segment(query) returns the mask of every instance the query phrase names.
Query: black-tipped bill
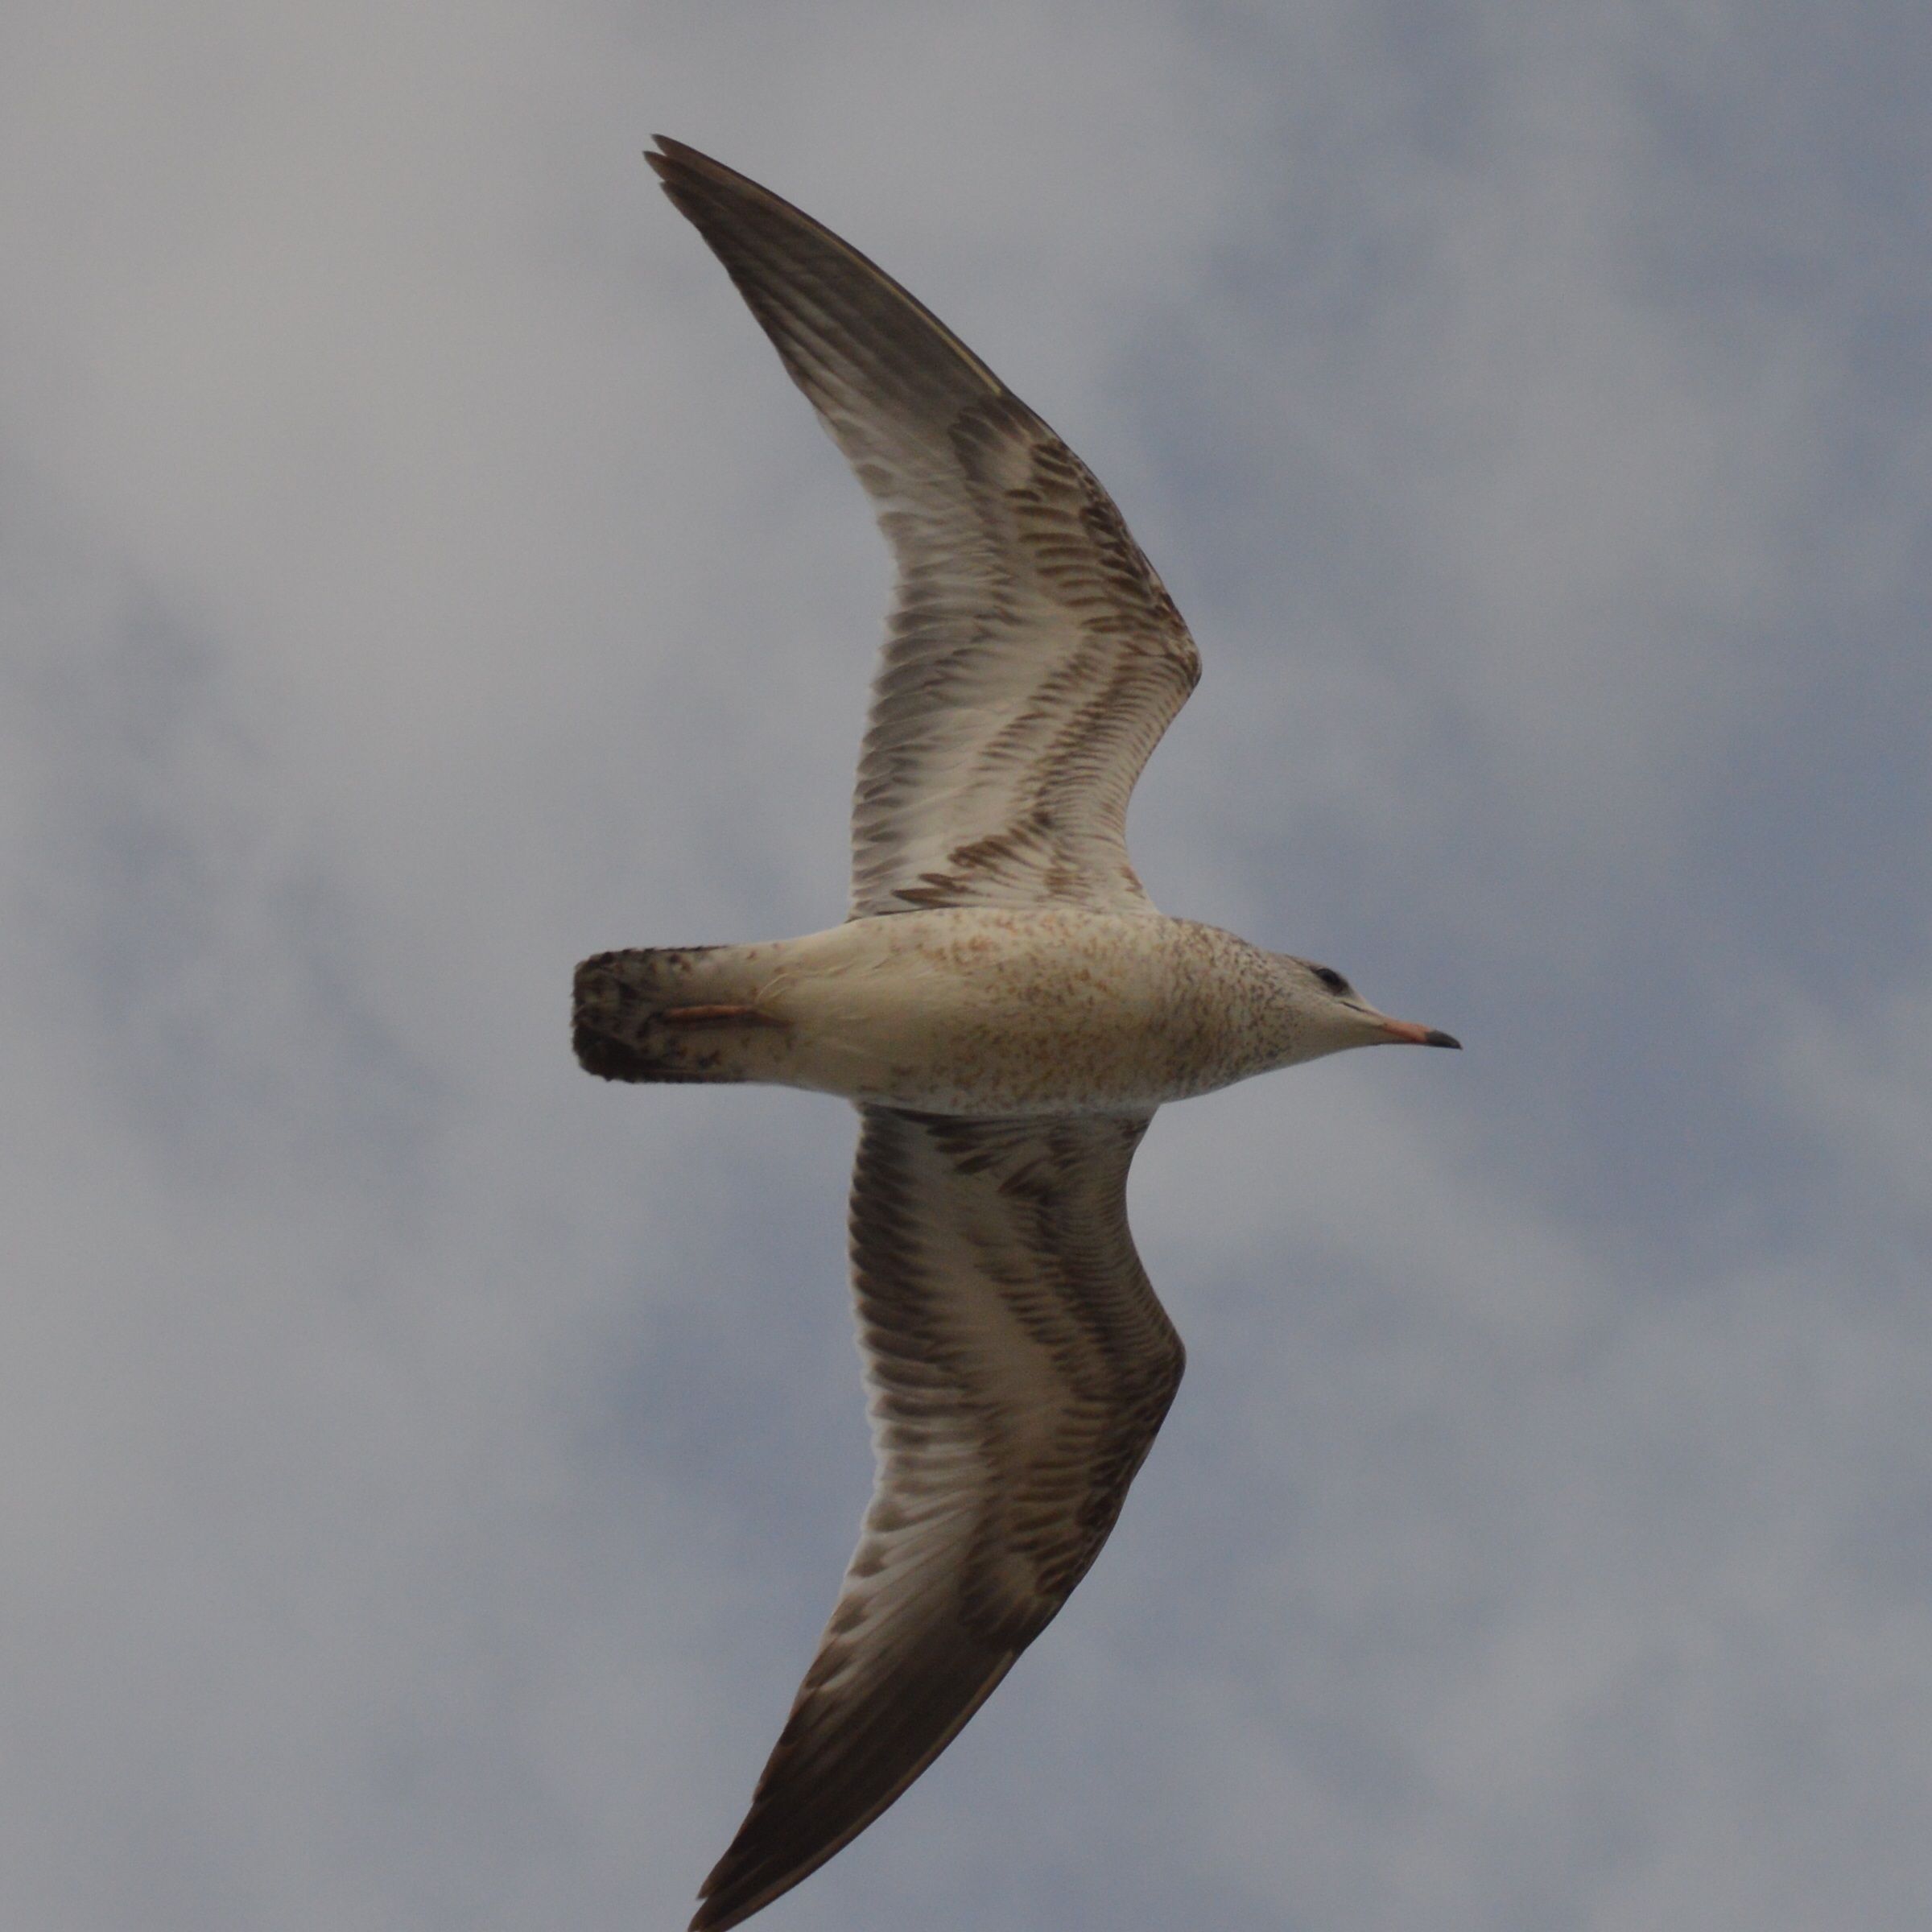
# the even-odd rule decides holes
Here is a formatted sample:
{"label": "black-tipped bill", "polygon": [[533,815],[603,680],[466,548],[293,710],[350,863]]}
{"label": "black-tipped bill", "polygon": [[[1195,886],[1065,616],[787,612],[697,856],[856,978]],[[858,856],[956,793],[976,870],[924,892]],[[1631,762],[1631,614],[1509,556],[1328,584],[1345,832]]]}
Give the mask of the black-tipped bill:
{"label": "black-tipped bill", "polygon": [[1393,1041],[1460,1050],[1460,1042],[1446,1032],[1426,1029],[1415,1022],[1386,1020],[1384,1024],[1387,1038]]}

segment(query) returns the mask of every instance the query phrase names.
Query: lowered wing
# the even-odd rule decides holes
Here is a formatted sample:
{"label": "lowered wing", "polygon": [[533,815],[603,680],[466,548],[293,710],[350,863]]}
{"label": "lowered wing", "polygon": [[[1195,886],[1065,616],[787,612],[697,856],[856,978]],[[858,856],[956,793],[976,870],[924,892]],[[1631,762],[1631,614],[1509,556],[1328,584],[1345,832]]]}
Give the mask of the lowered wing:
{"label": "lowered wing", "polygon": [[850,1213],[857,1322],[868,1377],[877,1467],[873,1496],[835,1611],[735,1840],[705,1884],[692,1932],[724,1932],[801,1880],[877,1818],[943,1750],[1063,1604],[1104,1543],[1179,1383],[1184,1352],[1139,1263],[1125,1218],[1125,1175],[1148,1120],[1088,1116],[1009,1121],[958,1119],[865,1108]]}

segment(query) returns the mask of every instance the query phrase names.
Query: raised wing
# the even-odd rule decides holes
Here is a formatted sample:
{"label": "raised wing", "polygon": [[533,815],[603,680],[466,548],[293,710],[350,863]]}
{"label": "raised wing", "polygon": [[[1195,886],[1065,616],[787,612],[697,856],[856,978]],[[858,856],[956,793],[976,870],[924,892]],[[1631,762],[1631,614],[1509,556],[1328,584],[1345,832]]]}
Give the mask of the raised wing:
{"label": "raised wing", "polygon": [[724,1932],[799,1882],[874,1820],[942,1751],[1062,1605],[1105,1540],[1179,1383],[1184,1353],[1140,1265],[1125,1219],[1125,1179],[1147,1119],[1085,1117],[989,1121],[865,1108],[851,1209],[857,1322],[867,1369],[877,1468],[873,1496],[838,1603],[736,1839],[706,1882],[692,1932]]}
{"label": "raised wing", "polygon": [[1150,909],[1125,850],[1128,798],[1149,754],[1199,679],[1199,655],[1178,611],[1102,486],[1057,436],[922,305],[857,251],[780,198],[684,145],[662,138],[650,159],[670,196],[717,254],[870,496],[898,564],[898,581],[860,763],[854,810],[851,917],[946,906],[1068,904],[1105,912]]}

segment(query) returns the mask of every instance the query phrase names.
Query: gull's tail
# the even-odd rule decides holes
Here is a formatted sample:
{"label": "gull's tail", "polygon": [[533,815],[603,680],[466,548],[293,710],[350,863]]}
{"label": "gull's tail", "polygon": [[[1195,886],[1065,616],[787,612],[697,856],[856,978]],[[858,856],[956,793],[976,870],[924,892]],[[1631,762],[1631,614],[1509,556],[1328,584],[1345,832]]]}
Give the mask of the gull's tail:
{"label": "gull's tail", "polygon": [[607,1080],[655,1083],[733,1083],[782,1079],[781,1067],[792,1050],[792,1028],[759,1006],[763,976],[754,970],[750,956],[763,949],[730,946],[631,949],[599,954],[581,963],[575,976],[573,1010],[574,1046],[584,1069]]}

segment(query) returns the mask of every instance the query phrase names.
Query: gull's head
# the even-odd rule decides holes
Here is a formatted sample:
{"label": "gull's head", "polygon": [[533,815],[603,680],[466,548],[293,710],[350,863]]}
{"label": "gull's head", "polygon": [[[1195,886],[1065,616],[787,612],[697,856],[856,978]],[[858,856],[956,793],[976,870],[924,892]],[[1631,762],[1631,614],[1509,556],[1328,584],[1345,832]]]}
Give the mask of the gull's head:
{"label": "gull's head", "polygon": [[1276,956],[1282,965],[1295,1011],[1300,1048],[1296,1058],[1311,1058],[1357,1046],[1389,1043],[1403,1043],[1459,1049],[1461,1042],[1447,1033],[1389,1018],[1374,1007],[1336,969],[1290,956]]}

